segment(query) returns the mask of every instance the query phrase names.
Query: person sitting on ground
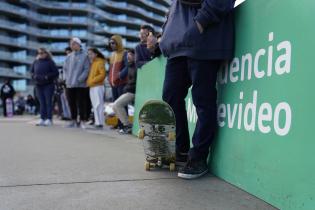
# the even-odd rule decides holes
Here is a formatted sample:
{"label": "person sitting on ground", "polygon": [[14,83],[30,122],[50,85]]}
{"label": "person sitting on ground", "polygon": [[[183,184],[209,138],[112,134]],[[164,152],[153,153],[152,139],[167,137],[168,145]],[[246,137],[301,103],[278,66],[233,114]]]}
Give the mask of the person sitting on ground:
{"label": "person sitting on ground", "polygon": [[104,90],[105,71],[106,73],[105,66],[105,58],[103,54],[96,48],[90,48],[88,51],[88,55],[91,62],[92,63],[90,69],[87,81],[87,85],[90,89],[89,88],[90,94],[90,98],[92,103],[94,115],[95,123],[95,128],[97,129],[101,129],[103,128],[104,120],[104,94],[105,88]]}
{"label": "person sitting on ground", "polygon": [[25,110],[25,105],[26,103],[23,95],[19,95],[15,103],[14,102],[15,106],[15,114],[18,115],[23,115]]}
{"label": "person sitting on ground", "polygon": [[32,95],[29,94],[27,97],[26,104],[26,111],[30,114],[35,114],[36,107],[36,103],[35,100]]}
{"label": "person sitting on ground", "polygon": [[129,122],[127,112],[125,108],[128,104],[133,102],[135,97],[136,85],[137,73],[137,69],[135,65],[135,52],[132,48],[128,52],[127,56],[128,60],[128,82],[124,89],[125,93],[118,98],[115,102],[113,108],[115,113],[123,124],[123,128],[118,131],[122,134],[130,134],[132,129],[132,124]]}

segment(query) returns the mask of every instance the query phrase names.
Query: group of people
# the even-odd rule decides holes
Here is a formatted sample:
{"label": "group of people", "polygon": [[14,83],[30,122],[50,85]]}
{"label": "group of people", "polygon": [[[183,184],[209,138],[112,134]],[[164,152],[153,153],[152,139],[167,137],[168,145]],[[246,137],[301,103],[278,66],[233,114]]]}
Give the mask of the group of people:
{"label": "group of people", "polygon": [[[96,48],[88,48],[87,51],[82,48],[82,42],[79,38],[75,37],[70,40],[70,48],[65,49],[68,51],[62,70],[67,102],[70,109],[71,117],[71,121],[66,127],[71,128],[75,127],[99,129],[103,129],[104,119],[104,82],[107,75],[112,91],[112,98],[114,102],[113,108],[116,115],[119,119],[117,126],[112,127],[118,129],[120,133],[125,134],[131,133],[132,124],[129,121],[127,109],[128,104],[132,103],[135,97],[137,70],[149,61],[162,53],[157,53],[157,46],[158,38],[150,25],[143,25],[140,29],[140,42],[135,49],[126,50],[123,45],[123,41],[121,35],[114,35],[110,38],[109,47],[112,52],[110,58],[105,58],[101,51]],[[53,60],[51,53],[46,48],[39,48],[37,56],[31,68],[31,75],[35,82],[37,95],[40,103],[40,119],[37,126],[48,126],[52,125],[53,96],[55,87],[55,83],[59,75],[58,69]],[[90,127],[87,123],[92,109],[94,116],[94,125]],[[109,72],[106,76],[106,65],[107,61],[109,65]]]}
{"label": "group of people", "polygon": [[[167,59],[163,92],[163,99],[173,108],[176,119],[176,164],[184,167],[179,169],[178,176],[185,179],[194,179],[204,175],[208,172],[207,157],[217,129],[216,114],[217,107],[216,76],[222,62],[233,58],[234,48],[234,19],[233,12],[235,0],[174,0],[171,5],[166,23],[164,25],[161,37],[156,36],[151,26],[141,26],[140,35],[141,43],[133,50],[124,51],[121,37],[117,35],[112,36],[109,43],[113,52],[109,60],[110,67],[108,77],[112,90],[114,102],[114,109],[121,122],[119,124],[124,132],[130,132],[131,126],[128,120],[125,106],[134,99],[135,91],[137,70],[145,63],[162,52]],[[95,127],[103,127],[103,115],[102,111],[104,91],[103,82],[106,75],[104,67],[106,60],[102,54],[95,48],[90,48],[87,54],[81,47],[81,40],[74,38],[70,41],[72,51],[66,60],[63,69],[65,75],[67,96],[71,111],[72,121],[68,127],[83,125],[87,118],[87,99],[90,95],[95,116]],[[51,101],[53,89],[52,82],[58,75],[57,67],[53,62],[49,53],[44,49],[38,49],[39,56],[32,67],[33,77],[36,81],[41,107],[41,118],[40,125],[51,125]],[[192,148],[190,142],[185,103],[185,99],[190,87],[198,118],[192,141]],[[79,122],[77,118],[78,113],[79,109]]]}

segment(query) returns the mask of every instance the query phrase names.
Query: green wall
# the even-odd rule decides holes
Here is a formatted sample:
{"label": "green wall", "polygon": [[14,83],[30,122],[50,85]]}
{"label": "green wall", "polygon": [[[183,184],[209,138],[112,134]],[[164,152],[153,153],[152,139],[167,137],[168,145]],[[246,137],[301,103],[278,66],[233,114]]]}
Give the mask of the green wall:
{"label": "green wall", "polygon": [[[295,1],[289,0],[248,1],[236,9],[236,45],[235,58],[221,70],[218,79],[218,121],[220,128],[212,149],[210,164],[211,169],[214,174],[281,209],[298,210],[302,209],[309,210],[315,209],[315,143],[313,133],[314,125],[313,120],[315,116],[314,112],[315,102],[313,95],[315,71],[313,66],[315,43],[315,30],[314,19],[315,3],[308,0]],[[148,99],[160,99],[164,77],[165,59],[156,59],[139,70],[137,87],[135,121],[137,123],[137,114],[140,106]],[[195,126],[196,116],[192,105],[190,96],[187,96],[187,108],[191,134]],[[134,134],[137,130],[137,124],[134,125]]]}

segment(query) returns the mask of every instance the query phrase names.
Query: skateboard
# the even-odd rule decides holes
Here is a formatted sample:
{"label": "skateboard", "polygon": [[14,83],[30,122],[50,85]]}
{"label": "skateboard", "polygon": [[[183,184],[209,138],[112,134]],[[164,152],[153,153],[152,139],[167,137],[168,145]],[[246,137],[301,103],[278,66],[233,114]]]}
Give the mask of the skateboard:
{"label": "skateboard", "polygon": [[13,103],[12,99],[8,98],[5,100],[6,111],[7,113],[7,117],[13,117],[14,110]]}
{"label": "skateboard", "polygon": [[145,170],[149,171],[152,168],[158,168],[168,167],[170,171],[175,171],[175,151],[176,129],[176,124],[175,115],[171,107],[166,103],[162,101],[156,100],[148,100],[142,107],[139,113],[139,131],[138,136],[140,140],[142,140],[144,149],[145,157]]}

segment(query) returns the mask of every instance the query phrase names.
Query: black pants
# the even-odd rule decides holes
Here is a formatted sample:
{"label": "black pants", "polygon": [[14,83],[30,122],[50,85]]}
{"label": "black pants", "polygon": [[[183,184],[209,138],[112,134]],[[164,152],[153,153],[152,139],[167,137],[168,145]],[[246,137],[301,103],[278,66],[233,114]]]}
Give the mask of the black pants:
{"label": "black pants", "polygon": [[88,112],[89,114],[88,107],[89,93],[89,88],[67,88],[66,91],[68,101],[70,109],[71,115],[71,119],[77,121],[78,111],[79,110],[80,121],[87,121],[88,119]]}
{"label": "black pants", "polygon": [[[217,126],[216,119],[216,101],[217,97],[216,84],[217,71],[219,70],[221,62],[216,60],[198,60],[185,57],[177,57],[167,61],[164,85],[163,90],[163,100],[167,102],[174,110],[176,118],[176,133],[177,137],[176,142],[176,152],[189,152],[189,158],[193,160],[206,160],[209,153],[209,148],[213,140]],[[192,85],[192,96],[193,102],[196,108],[198,119],[192,141],[194,147],[190,148],[189,134],[185,101],[188,91],[188,90]]]}

